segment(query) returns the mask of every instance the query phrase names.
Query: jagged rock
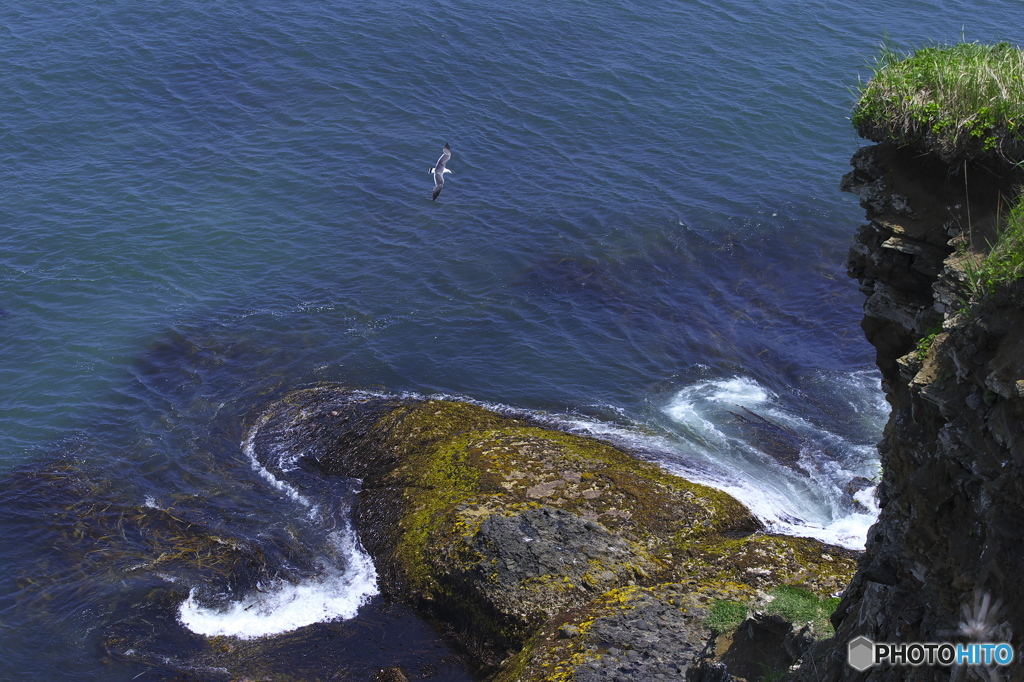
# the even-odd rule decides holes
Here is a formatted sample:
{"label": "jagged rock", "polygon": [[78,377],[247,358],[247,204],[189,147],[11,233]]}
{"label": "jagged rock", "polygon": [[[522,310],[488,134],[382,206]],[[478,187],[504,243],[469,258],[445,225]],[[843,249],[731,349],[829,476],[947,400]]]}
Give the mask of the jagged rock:
{"label": "jagged rock", "polygon": [[[989,641],[1009,641],[1017,652],[1024,644],[1024,588],[1018,576],[1024,567],[1024,319],[1024,297],[1016,287],[1005,287],[984,299],[972,298],[964,266],[977,259],[995,230],[1002,200],[1022,181],[1019,172],[992,163],[947,167],[934,157],[919,157],[885,144],[859,149],[853,160],[855,179],[844,180],[844,188],[860,193],[870,224],[861,228],[850,254],[849,271],[868,295],[863,328],[874,345],[892,413],[879,448],[884,474],[879,488],[880,518],[870,531],[860,568],[832,618],[837,633],[830,645],[813,644],[796,678],[811,680],[950,680],[950,668],[925,666],[881,667],[859,673],[846,663],[846,643],[861,634],[876,642],[964,641],[967,632],[984,631]],[[978,614],[977,600],[987,594],[1002,600],[1002,608],[971,628],[965,628],[966,613]],[[1003,679],[1022,680],[1024,668],[1003,670]],[[904,235],[912,233],[915,241],[907,248]],[[923,337],[932,335],[930,343],[917,345]]]}

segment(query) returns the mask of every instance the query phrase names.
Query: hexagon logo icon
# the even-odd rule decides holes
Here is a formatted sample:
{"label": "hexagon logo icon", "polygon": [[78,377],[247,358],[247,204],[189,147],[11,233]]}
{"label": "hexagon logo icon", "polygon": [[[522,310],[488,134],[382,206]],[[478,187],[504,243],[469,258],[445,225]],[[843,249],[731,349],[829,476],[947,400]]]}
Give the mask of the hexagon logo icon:
{"label": "hexagon logo icon", "polygon": [[848,664],[859,672],[863,672],[873,665],[874,661],[873,651],[874,647],[873,642],[864,636],[859,636],[848,642]]}

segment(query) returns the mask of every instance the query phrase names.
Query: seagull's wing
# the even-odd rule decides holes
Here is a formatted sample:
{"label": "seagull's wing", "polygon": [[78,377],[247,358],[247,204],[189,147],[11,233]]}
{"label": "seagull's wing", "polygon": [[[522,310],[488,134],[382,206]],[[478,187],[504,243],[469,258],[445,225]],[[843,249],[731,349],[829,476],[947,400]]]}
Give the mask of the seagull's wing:
{"label": "seagull's wing", "polygon": [[432,195],[432,201],[436,199],[444,185],[444,181],[445,165],[451,156],[451,150],[448,143],[444,144],[443,152],[433,170],[434,175],[435,185]]}
{"label": "seagull's wing", "polygon": [[449,144],[446,142],[443,148],[443,152],[438,161],[435,168],[440,169],[442,173],[446,164],[451,156],[451,150]]}

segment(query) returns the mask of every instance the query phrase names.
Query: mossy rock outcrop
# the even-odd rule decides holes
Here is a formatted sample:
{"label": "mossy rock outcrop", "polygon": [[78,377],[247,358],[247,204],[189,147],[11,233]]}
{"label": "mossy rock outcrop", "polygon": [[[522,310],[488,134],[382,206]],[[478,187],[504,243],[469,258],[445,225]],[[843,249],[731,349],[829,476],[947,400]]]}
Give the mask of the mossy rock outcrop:
{"label": "mossy rock outcrop", "polygon": [[294,392],[268,410],[258,436],[264,446],[300,447],[324,473],[363,479],[356,519],[361,540],[376,562],[385,595],[404,600],[431,616],[476,659],[482,673],[500,680],[612,679],[620,671],[678,674],[714,651],[707,607],[717,598],[746,603],[779,584],[798,584],[824,597],[844,588],[855,567],[854,553],[807,539],[770,535],[748,509],[724,492],[686,480],[600,441],[547,428],[463,402],[390,398],[322,386]]}

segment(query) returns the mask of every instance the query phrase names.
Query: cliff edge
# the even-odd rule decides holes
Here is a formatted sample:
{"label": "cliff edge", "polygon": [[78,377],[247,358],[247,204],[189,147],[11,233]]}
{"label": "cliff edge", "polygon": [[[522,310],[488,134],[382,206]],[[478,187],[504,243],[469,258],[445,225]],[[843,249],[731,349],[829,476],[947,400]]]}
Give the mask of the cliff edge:
{"label": "cliff edge", "polygon": [[1019,282],[1005,283],[986,291],[978,291],[978,270],[1023,179],[1019,168],[998,159],[950,164],[936,156],[886,142],[858,150],[851,163],[855,169],[843,178],[842,189],[858,194],[869,222],[860,228],[848,260],[849,274],[858,280],[866,296],[863,330],[874,347],[892,412],[879,446],[883,476],[878,490],[880,517],[871,530],[856,574],[832,619],[837,632],[830,649],[820,645],[800,676],[820,680],[925,680],[957,678],[1024,679],[1019,662],[1004,668],[952,668],[941,666],[873,666],[860,673],[847,663],[847,644],[861,634],[878,643],[943,642],[1009,642],[1018,653],[1024,645],[1024,585],[1019,576],[1024,566],[1024,289]]}

